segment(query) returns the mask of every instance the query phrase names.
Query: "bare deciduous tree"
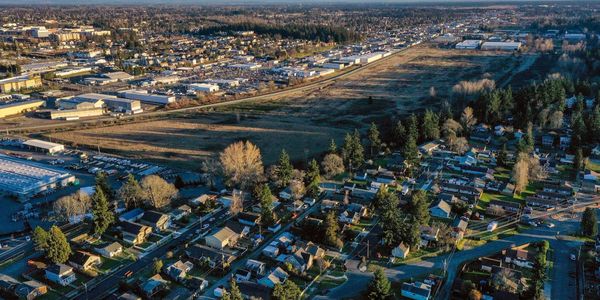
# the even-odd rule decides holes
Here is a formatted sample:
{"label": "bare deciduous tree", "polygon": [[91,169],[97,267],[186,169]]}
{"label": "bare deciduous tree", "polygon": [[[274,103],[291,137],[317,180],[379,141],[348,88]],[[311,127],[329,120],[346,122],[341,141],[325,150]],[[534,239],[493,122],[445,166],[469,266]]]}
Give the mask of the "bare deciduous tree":
{"label": "bare deciduous tree", "polygon": [[516,163],[513,168],[512,175],[515,182],[515,191],[518,193],[522,192],[528,184],[529,180],[529,159],[528,154],[524,153],[520,153]]}
{"label": "bare deciduous tree", "polygon": [[245,189],[249,188],[253,186],[262,179],[264,170],[260,149],[249,141],[244,142],[237,142],[230,145],[220,154],[220,159],[224,174],[229,179],[229,183],[240,188]]}
{"label": "bare deciduous tree", "polygon": [[553,129],[558,129],[562,127],[563,125],[563,120],[564,116],[562,111],[557,110],[552,113],[549,118],[549,127]]}
{"label": "bare deciduous tree", "polygon": [[79,191],[71,195],[65,196],[58,199],[53,205],[53,210],[57,219],[64,221],[75,221],[76,218],[82,218],[84,214],[88,211],[91,206],[91,201],[90,197],[86,194],[80,191]]}
{"label": "bare deciduous tree", "polygon": [[464,128],[468,131],[470,131],[475,124],[477,123],[477,119],[474,117],[473,110],[471,107],[465,107],[461,115],[461,122]]}
{"label": "bare deciduous tree", "polygon": [[331,179],[334,175],[335,176],[344,172],[344,164],[342,158],[336,154],[327,154],[324,158],[321,164],[326,177]]}
{"label": "bare deciduous tree", "polygon": [[155,208],[159,209],[164,207],[170,204],[172,199],[176,197],[178,191],[177,190],[174,185],[167,182],[159,176],[155,175],[150,175],[143,178],[140,184],[144,193],[148,205]]}
{"label": "bare deciduous tree", "polygon": [[293,199],[296,200],[300,199],[305,193],[305,186],[302,180],[298,180],[296,179],[291,181],[289,186],[290,188],[291,194]]}

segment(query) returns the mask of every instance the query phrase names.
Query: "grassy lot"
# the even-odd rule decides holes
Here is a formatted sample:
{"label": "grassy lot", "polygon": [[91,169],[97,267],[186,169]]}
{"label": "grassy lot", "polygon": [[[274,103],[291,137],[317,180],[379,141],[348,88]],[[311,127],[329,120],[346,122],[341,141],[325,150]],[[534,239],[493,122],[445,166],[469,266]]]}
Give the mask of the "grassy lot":
{"label": "grassy lot", "polygon": [[600,160],[589,159],[586,165],[586,169],[596,172],[600,172]]}

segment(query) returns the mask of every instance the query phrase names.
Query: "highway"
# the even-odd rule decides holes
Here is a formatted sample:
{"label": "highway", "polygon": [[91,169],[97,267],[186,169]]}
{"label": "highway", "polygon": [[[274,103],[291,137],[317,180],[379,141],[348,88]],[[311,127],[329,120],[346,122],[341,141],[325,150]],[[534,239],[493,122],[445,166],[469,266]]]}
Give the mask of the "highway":
{"label": "highway", "polygon": [[[310,83],[256,96],[233,100],[229,100],[216,103],[202,105],[170,110],[165,110],[143,113],[132,116],[121,116],[120,120],[125,121],[129,120],[139,122],[151,121],[160,117],[166,117],[177,114],[212,108],[221,107],[269,99],[273,97],[279,97],[289,95],[300,92],[308,92],[322,88],[334,83],[338,80],[346,78],[364,70],[378,66],[382,64],[411,47],[407,47],[379,60],[366,65],[362,65],[346,71],[342,71],[338,74],[315,81]],[[64,129],[76,129],[82,125],[94,126],[100,124],[104,121],[114,121],[116,117],[103,117],[90,120],[79,120],[52,124],[23,126],[17,125],[13,128],[0,128],[0,130],[7,134],[32,133],[37,133],[59,128]],[[146,118],[150,120],[139,120],[139,118]]]}

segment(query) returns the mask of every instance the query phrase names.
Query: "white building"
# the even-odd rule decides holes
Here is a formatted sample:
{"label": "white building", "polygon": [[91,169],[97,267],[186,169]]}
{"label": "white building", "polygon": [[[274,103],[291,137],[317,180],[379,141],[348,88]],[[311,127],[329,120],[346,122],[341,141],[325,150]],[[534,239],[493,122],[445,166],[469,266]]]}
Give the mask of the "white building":
{"label": "white building", "polygon": [[138,100],[144,103],[159,104],[163,104],[163,105],[174,102],[176,100],[174,96],[159,95],[155,94],[151,94],[144,90],[127,90],[119,93],[121,97],[128,99]]}
{"label": "white building", "polygon": [[24,142],[23,141],[23,145],[30,148],[30,149],[34,149],[37,151],[41,151],[46,152],[50,154],[53,154],[64,151],[65,149],[64,145],[35,139],[31,139]]}
{"label": "white building", "polygon": [[511,51],[517,51],[521,48],[522,44],[521,42],[486,42],[481,45],[481,50],[492,50]]}
{"label": "white building", "polygon": [[483,40],[466,40],[456,44],[455,48],[458,49],[462,49],[471,50],[476,49],[481,45],[482,41]]}
{"label": "white building", "polygon": [[195,92],[204,92],[208,93],[215,92],[219,90],[219,86],[215,84],[201,83],[194,83],[188,85],[188,91]]}

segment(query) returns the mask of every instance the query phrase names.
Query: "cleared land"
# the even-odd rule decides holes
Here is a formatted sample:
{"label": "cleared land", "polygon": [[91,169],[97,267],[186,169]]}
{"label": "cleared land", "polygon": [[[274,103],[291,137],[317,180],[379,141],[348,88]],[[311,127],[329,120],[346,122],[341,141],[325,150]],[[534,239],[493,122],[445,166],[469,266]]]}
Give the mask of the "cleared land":
{"label": "cleared land", "polygon": [[478,80],[485,76],[501,82],[511,79],[513,72],[523,72],[521,65],[531,65],[536,56],[515,56],[510,53],[450,50],[422,46],[407,50],[391,58],[383,64],[366,69],[319,89],[307,93],[294,92],[262,101],[219,108],[215,113],[191,113],[164,120],[48,134],[54,139],[90,146],[94,150],[98,144],[104,150],[127,156],[144,158],[178,166],[197,167],[202,158],[217,153],[232,141],[249,139],[262,149],[265,163],[269,164],[275,161],[281,148],[286,148],[294,160],[300,161],[326,150],[331,137],[341,143],[345,132],[367,126],[370,122],[380,120],[387,116],[395,116],[430,107],[435,109],[440,102],[429,97],[430,86],[435,88],[439,99],[449,99],[451,88],[461,80]]}

